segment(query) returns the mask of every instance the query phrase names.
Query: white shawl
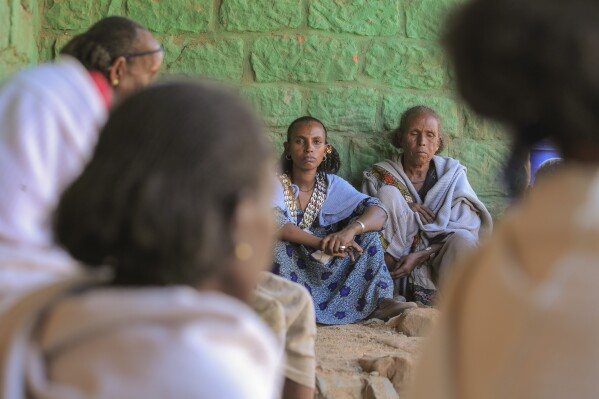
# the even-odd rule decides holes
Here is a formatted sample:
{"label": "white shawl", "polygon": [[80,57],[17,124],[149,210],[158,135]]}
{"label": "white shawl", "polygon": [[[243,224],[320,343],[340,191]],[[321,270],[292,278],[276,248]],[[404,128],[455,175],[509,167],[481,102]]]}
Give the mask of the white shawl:
{"label": "white shawl", "polygon": [[55,276],[72,271],[72,263],[68,256],[54,246],[50,227],[52,214],[61,193],[81,171],[91,155],[97,140],[98,132],[107,117],[107,110],[96,87],[87,70],[74,58],[66,57],[56,62],[42,65],[22,71],[6,81],[0,90],[0,281],[0,297]]}
{"label": "white shawl", "polygon": [[282,380],[282,354],[272,334],[254,312],[241,302],[217,292],[200,292],[188,287],[130,288],[85,288],[90,282],[64,280],[27,295],[10,308],[0,319],[0,339],[0,396],[4,399],[55,399],[174,398],[273,399],[279,397]]}
{"label": "white shawl", "polygon": [[[429,239],[439,234],[466,230],[472,233],[474,237],[490,234],[492,229],[492,218],[485,206],[478,198],[467,179],[466,168],[453,158],[438,156],[434,156],[433,161],[437,172],[438,180],[428,192],[424,201],[419,197],[418,193],[405,173],[402,166],[401,157],[391,160],[384,161],[377,164],[402,181],[416,202],[424,205],[431,209],[436,216],[435,220],[429,224],[423,223],[419,214],[415,212],[415,218],[421,230]],[[369,176],[365,175],[366,181],[364,185],[367,192],[374,196],[381,183]],[[375,191],[374,194],[369,191]]]}

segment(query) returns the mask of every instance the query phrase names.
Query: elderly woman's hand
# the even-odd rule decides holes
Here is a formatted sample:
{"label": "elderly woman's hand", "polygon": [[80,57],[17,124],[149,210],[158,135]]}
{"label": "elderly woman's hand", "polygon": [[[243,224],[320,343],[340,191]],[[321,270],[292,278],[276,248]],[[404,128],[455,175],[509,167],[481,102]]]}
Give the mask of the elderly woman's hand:
{"label": "elderly woman's hand", "polygon": [[391,277],[394,279],[409,275],[417,266],[424,262],[428,258],[428,254],[420,252],[416,252],[414,253],[410,253],[404,256],[400,257],[395,265],[395,269],[390,271]]}
{"label": "elderly woman's hand", "polygon": [[425,206],[414,202],[408,204],[411,210],[416,213],[420,214],[421,219],[427,224],[431,223],[435,220],[436,216],[432,211],[432,210]]}

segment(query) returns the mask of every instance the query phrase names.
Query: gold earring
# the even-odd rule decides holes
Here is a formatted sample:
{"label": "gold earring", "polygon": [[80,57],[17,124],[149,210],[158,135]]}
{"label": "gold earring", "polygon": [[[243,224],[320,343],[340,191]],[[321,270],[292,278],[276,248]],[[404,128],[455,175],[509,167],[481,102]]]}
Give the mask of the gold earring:
{"label": "gold earring", "polygon": [[253,249],[251,245],[247,243],[244,242],[236,244],[235,249],[234,248],[236,258],[241,261],[246,261],[250,259],[253,255]]}
{"label": "gold earring", "polygon": [[119,84],[120,83],[118,79],[113,79],[112,81],[112,85],[113,87],[117,87]]}

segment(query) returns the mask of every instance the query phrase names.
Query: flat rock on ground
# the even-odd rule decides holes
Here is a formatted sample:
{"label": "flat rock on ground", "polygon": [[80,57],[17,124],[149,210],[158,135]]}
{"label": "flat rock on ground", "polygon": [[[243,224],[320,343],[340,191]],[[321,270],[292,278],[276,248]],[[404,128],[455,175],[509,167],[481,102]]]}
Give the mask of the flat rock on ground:
{"label": "flat rock on ground", "polygon": [[395,399],[404,397],[407,382],[412,378],[415,362],[423,341],[422,337],[409,337],[398,331],[393,323],[386,324],[380,320],[374,319],[358,324],[335,326],[319,326],[316,345],[317,362],[316,399],[351,399],[355,398],[378,399]]}

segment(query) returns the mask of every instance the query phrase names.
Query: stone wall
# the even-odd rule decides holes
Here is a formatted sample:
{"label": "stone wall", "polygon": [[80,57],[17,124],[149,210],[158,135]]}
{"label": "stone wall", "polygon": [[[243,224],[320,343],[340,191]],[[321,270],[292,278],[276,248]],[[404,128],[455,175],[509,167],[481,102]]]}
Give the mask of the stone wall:
{"label": "stone wall", "polygon": [[6,77],[23,66],[36,63],[38,60],[38,49],[37,45],[39,20],[38,15],[38,0],[0,0],[0,82]]}
{"label": "stone wall", "polygon": [[[451,7],[460,0],[95,0],[40,0],[39,53],[42,60],[50,59],[73,34],[84,30],[101,16],[116,14],[128,16],[149,27],[157,36],[166,50],[165,73],[208,77],[234,86],[257,107],[269,128],[279,152],[285,137],[285,128],[296,117],[309,114],[323,120],[329,131],[329,139],[341,153],[343,164],[341,175],[358,185],[364,168],[392,154],[394,150],[389,144],[389,132],[397,125],[401,112],[411,105],[425,104],[437,109],[443,118],[447,142],[446,154],[459,159],[468,167],[469,178],[476,191],[495,215],[505,207],[505,190],[499,175],[508,145],[500,127],[476,117],[457,100],[447,62],[437,43],[443,18]],[[21,32],[23,19],[11,19],[10,31],[18,35],[32,35]],[[13,44],[15,54],[28,52]],[[4,36],[0,40],[0,49],[4,46]],[[27,44],[23,38],[18,43]]]}

